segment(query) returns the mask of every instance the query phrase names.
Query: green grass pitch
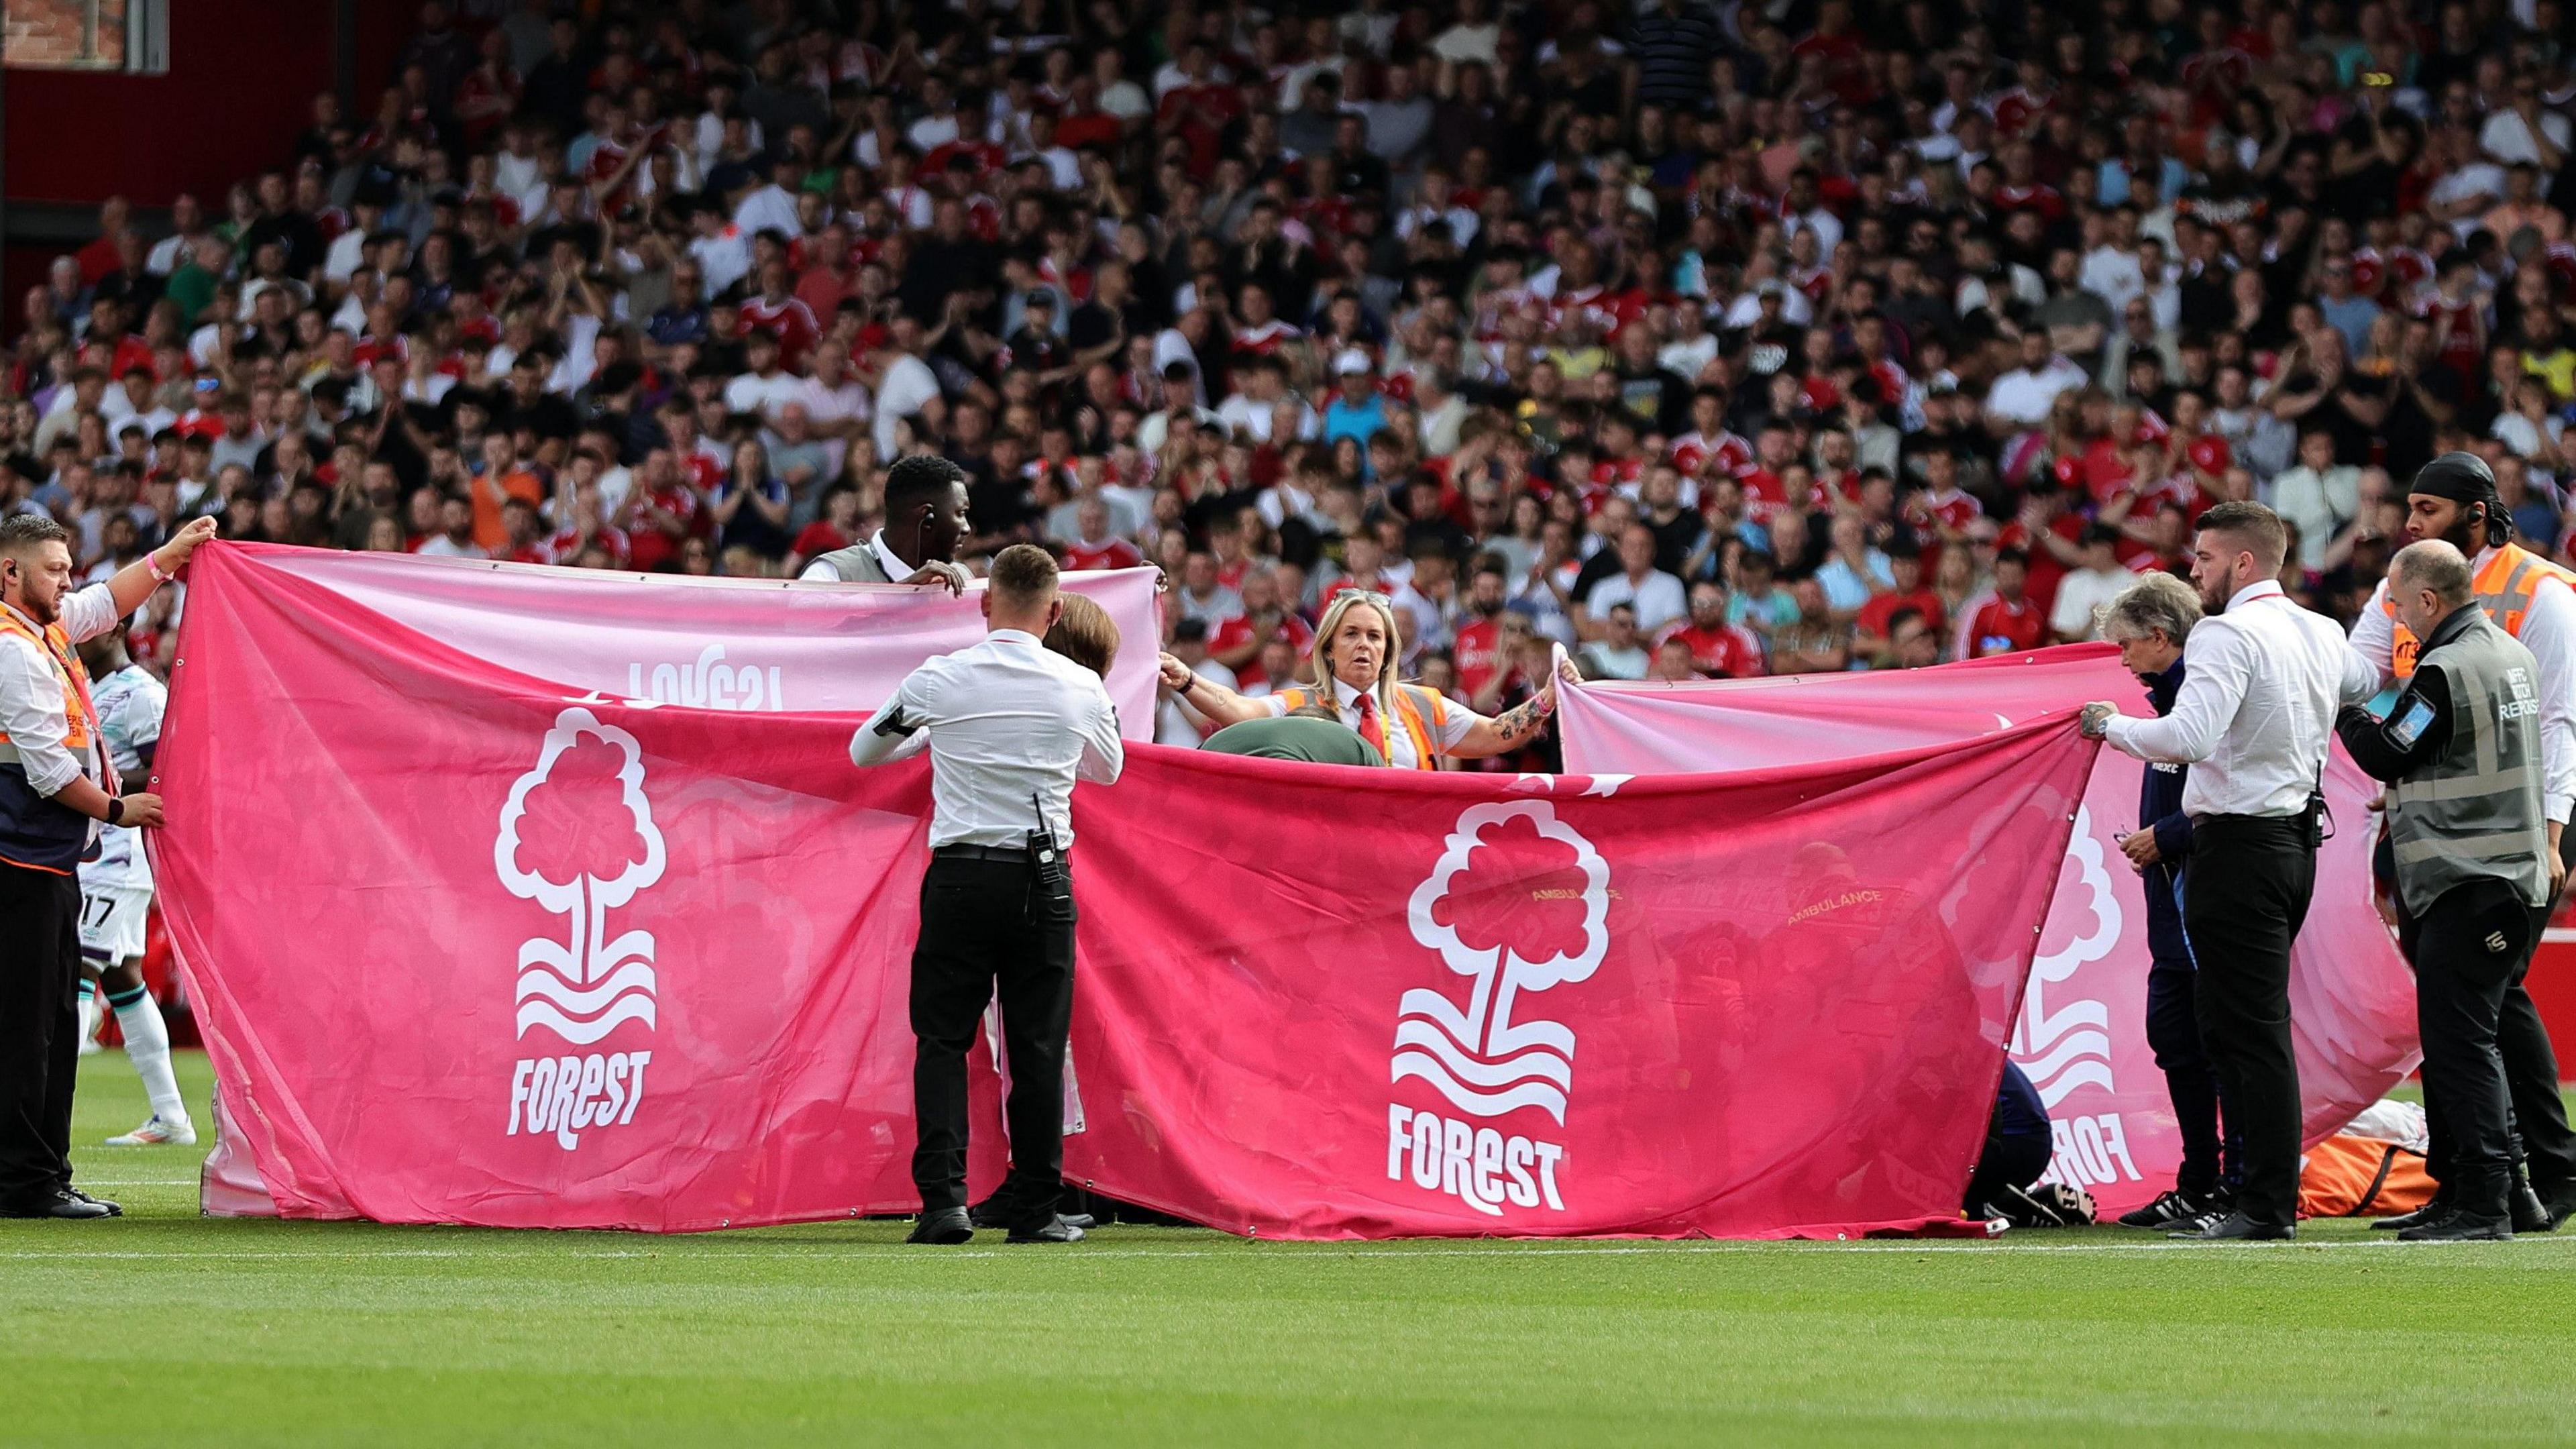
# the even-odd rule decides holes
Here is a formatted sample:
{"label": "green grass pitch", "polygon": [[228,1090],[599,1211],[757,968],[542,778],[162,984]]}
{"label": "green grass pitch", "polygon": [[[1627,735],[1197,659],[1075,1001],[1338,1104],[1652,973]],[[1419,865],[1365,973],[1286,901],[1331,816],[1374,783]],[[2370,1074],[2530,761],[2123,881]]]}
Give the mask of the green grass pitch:
{"label": "green grass pitch", "polygon": [[[1787,1245],[1491,1242],[1305,1246],[1245,1242],[1202,1231],[1115,1227],[1074,1248],[906,1248],[892,1223],[817,1226],[677,1238],[198,1219],[194,1149],[81,1148],[81,1181],[129,1209],[111,1224],[0,1223],[0,1443],[44,1445],[958,1445],[1569,1444],[2304,1444],[2576,1442],[2576,1233],[2503,1245],[2404,1247],[2348,1223],[2307,1226],[2297,1244],[2202,1249],[2116,1228],[1966,1242]],[[90,1145],[141,1120],[142,1096],[120,1052],[84,1061],[78,1133]],[[181,1055],[186,1093],[204,1121],[205,1059]]]}

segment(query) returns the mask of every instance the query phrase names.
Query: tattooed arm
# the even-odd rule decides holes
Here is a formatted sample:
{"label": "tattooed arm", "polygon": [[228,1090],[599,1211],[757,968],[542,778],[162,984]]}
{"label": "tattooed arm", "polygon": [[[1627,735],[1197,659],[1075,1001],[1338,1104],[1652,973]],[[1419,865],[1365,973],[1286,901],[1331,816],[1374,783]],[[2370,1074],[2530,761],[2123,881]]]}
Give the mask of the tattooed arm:
{"label": "tattooed arm", "polygon": [[1556,679],[1551,678],[1533,698],[1493,718],[1478,718],[1447,754],[1460,758],[1480,758],[1505,753],[1526,744],[1543,730],[1556,705]]}

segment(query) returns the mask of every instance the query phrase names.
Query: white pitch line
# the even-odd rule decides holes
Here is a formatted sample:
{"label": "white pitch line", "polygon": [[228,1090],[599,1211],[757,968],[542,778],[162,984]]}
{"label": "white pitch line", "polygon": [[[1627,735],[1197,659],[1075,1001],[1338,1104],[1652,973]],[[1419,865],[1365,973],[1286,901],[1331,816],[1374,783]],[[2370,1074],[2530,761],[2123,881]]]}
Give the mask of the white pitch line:
{"label": "white pitch line", "polygon": [[[1323,1258],[1347,1260],[1473,1256],[1501,1260],[1545,1256],[1612,1256],[1741,1253],[1788,1247],[1813,1252],[1992,1254],[2011,1253],[2026,1255],[2187,1253],[2217,1251],[2380,1250],[2436,1249],[2456,1245],[2400,1243],[2392,1239],[2223,1244],[2166,1241],[2155,1243],[2013,1243],[1949,1240],[1838,1242],[1787,1241],[1671,1243],[1481,1249],[1444,1248],[1312,1249],[1263,1255],[1271,1261]],[[782,1243],[778,1252],[688,1249],[576,1249],[490,1254],[494,1259],[616,1259],[669,1258],[675,1260],[823,1257],[912,1257],[923,1260],[1045,1256],[1068,1262],[1095,1259],[1241,1257],[1244,1249],[1072,1248],[1057,1254],[1029,1253],[1018,1247],[917,1251],[914,1245]],[[25,1259],[348,1259],[461,1258],[470,1255],[463,1249],[350,1248],[295,1250],[179,1249],[151,1252],[113,1249],[0,1251],[0,1260]],[[2524,1243],[2576,1244],[2576,1238],[2524,1238]]]}

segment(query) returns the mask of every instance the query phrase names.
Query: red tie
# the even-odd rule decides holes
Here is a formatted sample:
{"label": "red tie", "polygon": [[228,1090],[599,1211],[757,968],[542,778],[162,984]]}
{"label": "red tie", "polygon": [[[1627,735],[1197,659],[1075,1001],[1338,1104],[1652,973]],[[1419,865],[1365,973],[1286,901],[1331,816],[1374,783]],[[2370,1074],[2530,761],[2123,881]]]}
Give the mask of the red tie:
{"label": "red tie", "polygon": [[1390,758],[1384,731],[1375,707],[1373,694],[1363,693],[1355,697],[1360,714],[1359,734],[1377,750],[1382,759]]}

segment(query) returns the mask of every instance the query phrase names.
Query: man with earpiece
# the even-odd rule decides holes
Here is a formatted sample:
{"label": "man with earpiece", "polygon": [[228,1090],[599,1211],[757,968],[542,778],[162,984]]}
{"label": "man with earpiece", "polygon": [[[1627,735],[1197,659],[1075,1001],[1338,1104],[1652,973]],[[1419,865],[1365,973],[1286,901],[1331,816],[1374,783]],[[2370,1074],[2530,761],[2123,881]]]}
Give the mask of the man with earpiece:
{"label": "man with earpiece", "polygon": [[72,1188],[68,1150],[78,1046],[78,993],[85,989],[80,966],[81,860],[95,858],[101,826],[158,827],[162,822],[162,800],[150,792],[122,793],[77,645],[107,632],[177,575],[197,546],[215,534],[213,519],[195,519],[159,548],[99,583],[74,591],[70,534],[48,514],[30,513],[0,518],[0,1217],[90,1219],[120,1215],[117,1207]]}
{"label": "man with earpiece", "polygon": [[[2425,465],[2408,488],[2408,541],[2440,539],[2456,547],[2471,563],[2473,600],[2494,624],[2525,647],[2537,663],[2544,810],[2550,854],[2545,902],[2534,909],[2522,960],[2511,973],[2496,1028],[2520,1158],[2512,1201],[2514,1231],[2544,1231],[2576,1211],[2576,1143],[2559,1090],[2559,1067],[2546,1028],[2524,985],[2530,957],[2564,887],[2576,838],[2566,827],[2576,800],[2576,602],[2576,573],[2514,543],[2510,518],[2489,465],[2476,454],[2452,451]],[[2412,681],[2423,642],[2403,624],[2383,580],[2351,630],[2350,644],[2378,673],[2383,688]],[[2445,1187],[2424,1212],[2375,1224],[2403,1230],[2450,1214],[2452,1134],[2446,1131],[2437,1091],[2427,1084],[2427,1106],[2432,1138],[2427,1168]]]}

